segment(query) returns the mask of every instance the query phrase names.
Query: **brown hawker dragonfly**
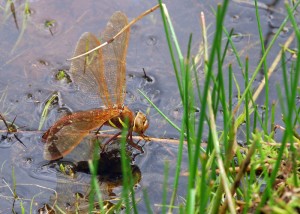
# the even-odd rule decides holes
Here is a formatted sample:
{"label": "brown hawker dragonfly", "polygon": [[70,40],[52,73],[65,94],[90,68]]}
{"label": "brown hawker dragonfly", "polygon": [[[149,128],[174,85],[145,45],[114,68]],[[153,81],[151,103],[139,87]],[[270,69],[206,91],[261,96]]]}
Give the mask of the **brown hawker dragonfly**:
{"label": "brown hawker dragonfly", "polygon": [[[129,28],[119,36],[102,48],[92,52],[82,57],[72,60],[70,71],[74,80],[82,90],[88,93],[96,93],[106,107],[102,109],[94,109],[86,111],[78,112],[60,118],[42,137],[45,142],[44,157],[47,160],[56,160],[70,153],[82,140],[87,135],[93,130],[99,129],[104,125],[111,126],[115,128],[121,129],[126,125],[125,120],[129,124],[127,138],[130,145],[140,150],[139,146],[132,141],[132,132],[135,132],[144,138],[144,133],[149,124],[147,118],[143,113],[139,112],[135,115],[128,107],[124,106],[124,100],[126,87],[126,56],[129,38],[130,30]],[[101,41],[108,41],[128,24],[126,15],[121,12],[115,12],[110,19],[102,35]],[[74,55],[75,56],[85,53],[100,45],[100,41],[91,33],[86,32],[82,35],[77,44]]]}

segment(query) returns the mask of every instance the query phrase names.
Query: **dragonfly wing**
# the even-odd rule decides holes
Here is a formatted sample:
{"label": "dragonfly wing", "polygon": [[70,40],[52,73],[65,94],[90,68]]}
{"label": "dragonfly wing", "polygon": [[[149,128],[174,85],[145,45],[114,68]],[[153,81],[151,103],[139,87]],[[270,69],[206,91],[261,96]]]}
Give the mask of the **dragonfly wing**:
{"label": "dragonfly wing", "polygon": [[[126,58],[129,36],[130,32],[129,28],[124,32],[112,42],[102,48],[104,69],[100,71],[100,81],[103,83],[105,82],[106,84],[101,84],[100,87],[101,94],[107,96],[101,99],[110,100],[111,105],[115,104],[120,105],[124,104],[124,100],[126,89]],[[108,41],[126,26],[128,23],[126,15],[123,13],[118,11],[113,14],[108,23],[101,37],[101,41]]]}
{"label": "dragonfly wing", "polygon": [[44,159],[49,160],[55,160],[63,157],[70,153],[82,140],[89,132],[78,132],[78,130],[77,129],[75,133],[70,133],[68,129],[67,127],[64,131],[60,131],[53,136],[58,139],[56,139],[50,138],[45,145],[44,152]]}
{"label": "dragonfly wing", "polygon": [[[90,100],[91,104],[95,100],[99,101],[100,93],[99,85],[101,85],[100,78],[100,71],[104,69],[102,54],[102,50],[100,49],[82,57],[72,60],[70,70],[73,78],[76,84],[80,87],[80,91],[84,93],[84,97],[86,97],[86,100]],[[87,32],[82,35],[77,43],[75,51],[73,56],[77,56],[86,52],[100,45],[100,43],[96,36],[91,33]],[[103,100],[103,104],[108,105],[108,103]]]}
{"label": "dragonfly wing", "polygon": [[46,141],[44,149],[44,158],[47,160],[55,160],[60,158],[70,153],[82,140],[89,132],[98,128],[102,126],[106,122],[111,119],[119,115],[119,110],[115,109],[98,109],[95,110],[79,112],[63,117],[55,123],[45,135]]}

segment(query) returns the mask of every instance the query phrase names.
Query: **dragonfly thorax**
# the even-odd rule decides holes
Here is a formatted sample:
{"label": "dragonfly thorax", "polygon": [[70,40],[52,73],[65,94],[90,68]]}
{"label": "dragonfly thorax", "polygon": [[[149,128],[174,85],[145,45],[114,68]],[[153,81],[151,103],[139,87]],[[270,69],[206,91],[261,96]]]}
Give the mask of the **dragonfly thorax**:
{"label": "dragonfly thorax", "polygon": [[134,123],[134,115],[132,111],[127,107],[126,106],[122,106],[122,108],[118,108],[120,112],[118,116],[115,117],[110,119],[109,121],[104,124],[107,125],[108,125],[118,129],[129,128],[133,127]]}

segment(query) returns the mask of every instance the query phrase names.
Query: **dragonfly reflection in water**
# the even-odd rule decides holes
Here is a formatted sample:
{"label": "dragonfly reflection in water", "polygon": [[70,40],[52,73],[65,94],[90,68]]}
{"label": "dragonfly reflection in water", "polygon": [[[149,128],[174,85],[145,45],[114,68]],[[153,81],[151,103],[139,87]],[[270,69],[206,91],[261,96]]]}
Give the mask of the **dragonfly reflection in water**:
{"label": "dragonfly reflection in water", "polygon": [[[132,132],[137,132],[140,136],[145,137],[144,133],[149,124],[147,118],[143,113],[139,112],[135,115],[128,107],[124,106],[124,101],[126,86],[126,56],[129,38],[130,30],[129,28],[118,37],[110,43],[102,48],[92,52],[85,56],[72,60],[70,71],[74,80],[79,86],[82,91],[88,94],[95,93],[107,108],[101,109],[96,109],[74,113],[60,118],[42,137],[45,142],[44,157],[47,160],[56,160],[70,153],[82,140],[87,135],[93,130],[100,128],[104,125],[111,126],[115,128],[122,129],[125,125],[125,120],[129,124],[127,138],[129,144],[137,149],[141,150],[141,147],[134,143],[132,139]],[[110,19],[103,33],[101,41],[108,41],[129,23],[125,14],[121,12],[115,12]],[[86,52],[100,45],[100,43],[96,36],[87,32],[82,35],[77,44],[74,55],[77,56]]]}

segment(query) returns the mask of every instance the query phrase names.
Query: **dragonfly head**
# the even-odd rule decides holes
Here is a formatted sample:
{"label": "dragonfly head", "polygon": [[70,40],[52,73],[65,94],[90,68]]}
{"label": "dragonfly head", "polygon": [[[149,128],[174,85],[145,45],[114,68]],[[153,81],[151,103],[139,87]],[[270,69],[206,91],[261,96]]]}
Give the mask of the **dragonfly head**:
{"label": "dragonfly head", "polygon": [[147,121],[146,115],[141,112],[137,112],[137,113],[134,120],[133,131],[141,135],[143,135],[147,128],[148,128],[149,124],[148,119]]}

